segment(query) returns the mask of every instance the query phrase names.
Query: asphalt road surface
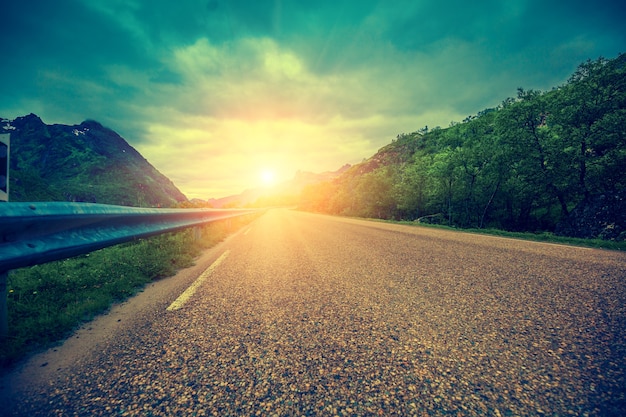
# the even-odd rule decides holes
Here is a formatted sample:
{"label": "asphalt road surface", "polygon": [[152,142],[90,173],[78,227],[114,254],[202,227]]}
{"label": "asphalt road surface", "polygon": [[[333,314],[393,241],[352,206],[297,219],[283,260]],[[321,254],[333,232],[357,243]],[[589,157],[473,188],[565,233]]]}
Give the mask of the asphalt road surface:
{"label": "asphalt road surface", "polygon": [[6,400],[0,412],[22,415],[260,415],[342,415],[581,416],[626,415],[626,254],[445,231],[322,216],[286,210],[273,210],[203,256],[194,268],[147,288],[137,299],[128,302],[81,330],[63,346],[36,358],[2,382]]}

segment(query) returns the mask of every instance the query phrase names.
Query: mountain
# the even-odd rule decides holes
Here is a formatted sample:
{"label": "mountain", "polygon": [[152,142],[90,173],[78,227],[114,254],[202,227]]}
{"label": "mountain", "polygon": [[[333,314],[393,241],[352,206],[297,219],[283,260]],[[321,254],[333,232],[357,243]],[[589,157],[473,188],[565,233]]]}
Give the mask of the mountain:
{"label": "mountain", "polygon": [[231,207],[254,206],[291,205],[297,204],[300,195],[305,187],[316,184],[321,182],[330,181],[338,177],[352,166],[347,164],[337,170],[320,173],[316,173],[304,171],[298,171],[292,179],[271,187],[248,189],[239,194],[216,199],[212,198],[208,200],[209,205],[216,208]]}
{"label": "mountain", "polygon": [[117,133],[92,120],[85,121],[79,125],[45,124],[37,115],[31,114],[14,120],[0,119],[0,133],[10,133],[11,146],[10,167],[10,201],[58,201],[87,202],[146,207],[169,207],[188,200],[170,180],[158,171]]}

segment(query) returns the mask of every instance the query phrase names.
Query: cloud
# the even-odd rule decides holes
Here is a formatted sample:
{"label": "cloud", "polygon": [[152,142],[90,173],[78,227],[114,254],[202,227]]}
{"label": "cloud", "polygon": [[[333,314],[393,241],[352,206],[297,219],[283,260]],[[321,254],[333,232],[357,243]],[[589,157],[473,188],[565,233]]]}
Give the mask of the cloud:
{"label": "cloud", "polygon": [[392,3],[377,0],[261,1],[239,0],[95,0],[87,2],[34,0],[30,2],[10,2],[4,6],[5,23],[0,28],[0,48],[6,58],[0,90],[0,117],[17,117],[34,111],[49,123],[78,123],[89,117],[119,132],[160,170],[171,178],[189,197],[216,197],[239,192],[251,184],[263,164],[281,168],[280,179],[291,177],[296,170],[325,171],[369,156],[400,133],[413,131],[425,126],[447,126],[515,94],[517,87],[547,89],[564,82],[578,64],[589,58],[616,56],[626,41],[619,13],[625,9],[610,2],[554,4],[532,0],[492,1],[481,3],[398,0]]}
{"label": "cloud", "polygon": [[[207,198],[206,191],[218,196],[230,178],[250,178],[249,172],[256,172],[266,165],[280,167],[278,177],[288,179],[299,169],[319,171],[335,169],[347,162],[355,163],[369,156],[399,133],[414,130],[421,126],[415,113],[426,112],[430,121],[438,111],[430,108],[431,100],[424,98],[433,95],[426,82],[410,81],[415,70],[400,56],[382,54],[380,64],[367,68],[351,68],[332,74],[316,74],[308,67],[306,58],[268,38],[244,38],[225,44],[215,44],[203,37],[192,44],[176,49],[162,61],[167,70],[177,75],[180,83],[153,85],[141,118],[146,122],[143,138],[137,146],[142,153],[191,196]],[[120,85],[126,80],[135,86],[147,83],[146,76],[118,69],[111,76]],[[447,110],[439,115],[446,125],[456,114]]]}

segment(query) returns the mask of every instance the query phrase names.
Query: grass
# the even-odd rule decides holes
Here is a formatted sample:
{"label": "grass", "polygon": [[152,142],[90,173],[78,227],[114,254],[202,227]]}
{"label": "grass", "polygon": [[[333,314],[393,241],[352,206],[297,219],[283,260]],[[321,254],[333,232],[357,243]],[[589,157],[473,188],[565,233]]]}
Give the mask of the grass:
{"label": "grass", "polygon": [[597,239],[587,239],[559,236],[549,232],[532,233],[530,232],[512,232],[499,229],[458,228],[442,225],[430,224],[407,221],[375,220],[384,222],[408,225],[418,227],[425,227],[471,233],[483,234],[518,239],[576,246],[605,249],[622,251],[626,251],[626,241],[617,241]]}
{"label": "grass", "polygon": [[191,229],[107,248],[79,257],[11,271],[7,283],[9,322],[9,335],[0,345],[0,369],[9,367],[29,354],[48,347],[64,339],[81,324],[108,310],[112,305],[137,293],[149,282],[174,275],[178,270],[192,265],[194,260],[203,250],[215,245],[226,237],[257,217],[249,215],[211,223],[195,230]]}

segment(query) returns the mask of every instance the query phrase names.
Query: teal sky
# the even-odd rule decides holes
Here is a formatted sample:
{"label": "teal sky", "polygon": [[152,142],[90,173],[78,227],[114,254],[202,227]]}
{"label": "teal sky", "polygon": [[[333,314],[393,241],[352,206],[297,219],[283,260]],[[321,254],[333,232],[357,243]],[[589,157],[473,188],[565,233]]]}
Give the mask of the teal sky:
{"label": "teal sky", "polygon": [[609,59],[626,50],[626,6],[623,1],[420,1],[326,0],[316,1],[176,0],[23,0],[3,3],[0,30],[1,67],[0,117],[13,118],[34,112],[47,123],[78,124],[89,117],[120,133],[190,198],[222,197],[259,185],[263,178],[290,179],[297,169],[318,172],[337,169],[343,164],[360,162],[403,132],[412,132],[424,126],[446,126],[515,95],[518,87],[546,90],[564,83],[580,63],[603,56]]}

